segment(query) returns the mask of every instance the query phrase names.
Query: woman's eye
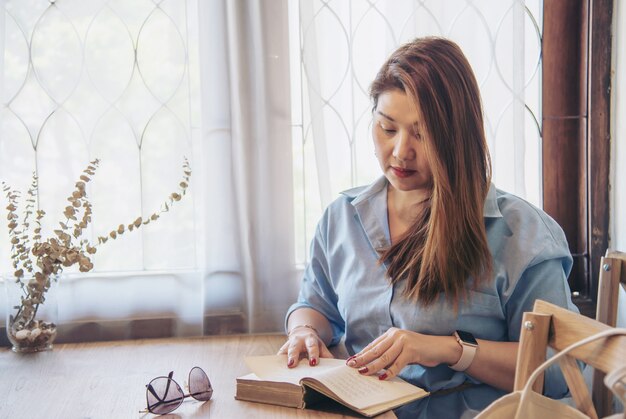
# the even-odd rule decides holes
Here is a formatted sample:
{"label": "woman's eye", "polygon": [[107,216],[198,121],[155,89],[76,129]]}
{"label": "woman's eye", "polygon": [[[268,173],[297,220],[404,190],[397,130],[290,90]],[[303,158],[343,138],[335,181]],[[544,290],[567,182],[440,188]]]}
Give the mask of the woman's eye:
{"label": "woman's eye", "polygon": [[396,133],[396,129],[386,126],[382,124],[379,124],[380,127],[382,131],[386,134],[391,135]]}

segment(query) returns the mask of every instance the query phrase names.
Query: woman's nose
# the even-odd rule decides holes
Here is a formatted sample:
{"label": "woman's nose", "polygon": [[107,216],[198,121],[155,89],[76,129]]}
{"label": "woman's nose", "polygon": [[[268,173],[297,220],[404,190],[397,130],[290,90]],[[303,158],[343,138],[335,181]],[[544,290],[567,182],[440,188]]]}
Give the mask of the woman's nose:
{"label": "woman's nose", "polygon": [[412,137],[405,132],[399,132],[396,138],[396,141],[394,146],[393,155],[397,160],[404,161],[411,160],[415,158],[415,151],[412,144]]}

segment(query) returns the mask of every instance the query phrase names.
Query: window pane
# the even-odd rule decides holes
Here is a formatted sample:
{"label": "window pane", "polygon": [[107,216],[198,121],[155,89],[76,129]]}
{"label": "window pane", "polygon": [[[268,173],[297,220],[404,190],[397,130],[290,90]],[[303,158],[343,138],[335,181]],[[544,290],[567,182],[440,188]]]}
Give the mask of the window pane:
{"label": "window pane", "polygon": [[[102,163],[87,189],[94,213],[86,236],[93,242],[122,224],[129,225],[139,216],[148,217],[161,209],[171,193],[179,190],[184,156],[191,159],[192,141],[190,82],[197,83],[197,77],[190,78],[187,3],[183,1],[117,0],[62,1],[26,0],[7,0],[6,7],[4,70],[4,98],[0,142],[0,177],[10,185],[26,192],[34,171],[39,177],[38,205],[47,212],[43,225],[44,240],[63,220],[63,210],[81,172],[91,160],[100,159]],[[95,271],[143,270],[195,268],[194,197],[189,193],[171,212],[163,213],[158,221],[103,245],[95,256]],[[10,271],[6,225],[0,231],[3,271]]]}
{"label": "window pane", "polygon": [[388,55],[399,45],[419,36],[445,36],[458,43],[468,57],[480,85],[485,113],[486,135],[492,156],[496,186],[517,194],[541,206],[540,115],[541,0],[523,2],[495,0],[476,1],[462,0],[430,1],[406,0],[380,0],[375,2],[364,0],[339,1],[303,0],[290,3],[290,16],[292,64],[292,119],[298,135],[294,135],[295,211],[297,217],[296,242],[299,263],[305,263],[308,245],[322,211],[343,189],[369,183],[381,174],[373,154],[370,131],[371,105],[368,95],[369,84]]}

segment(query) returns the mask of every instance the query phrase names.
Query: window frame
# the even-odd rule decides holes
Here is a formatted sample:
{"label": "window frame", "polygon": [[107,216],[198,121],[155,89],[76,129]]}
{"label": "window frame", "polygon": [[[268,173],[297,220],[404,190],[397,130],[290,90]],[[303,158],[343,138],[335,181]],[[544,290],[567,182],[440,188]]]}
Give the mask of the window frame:
{"label": "window frame", "polygon": [[579,0],[570,2],[544,2],[543,76],[542,97],[543,119],[542,134],[544,210],[559,222],[566,234],[574,261],[574,267],[569,278],[573,299],[584,315],[595,317],[600,260],[609,245],[609,228],[610,112],[612,16],[614,0]]}

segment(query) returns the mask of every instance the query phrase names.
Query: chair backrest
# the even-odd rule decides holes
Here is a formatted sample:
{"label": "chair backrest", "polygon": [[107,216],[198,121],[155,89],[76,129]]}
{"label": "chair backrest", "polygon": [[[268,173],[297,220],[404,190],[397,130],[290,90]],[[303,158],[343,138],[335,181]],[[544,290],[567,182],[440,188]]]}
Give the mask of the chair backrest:
{"label": "chair backrest", "polygon": [[[626,284],[626,253],[621,252],[609,249],[601,260],[599,276],[597,301],[596,320],[613,327],[616,326],[619,290],[620,284]],[[605,373],[596,369],[593,375],[592,386],[593,400],[598,412],[601,417],[609,415],[612,410],[613,398],[612,393],[604,384]]]}
{"label": "chair backrest", "polygon": [[622,284],[626,284],[626,253],[612,250],[607,250],[606,255],[601,259],[598,288],[598,292],[596,316],[596,320],[614,327],[616,323],[618,296],[618,287]]}
{"label": "chair backrest", "polygon": [[[547,347],[552,347],[558,352],[573,343],[611,327],[602,323],[541,300],[536,300],[533,311],[524,314],[516,367],[515,390],[521,390],[534,370],[545,360]],[[592,418],[598,418],[597,413],[583,377],[576,360],[580,360],[600,371],[607,372],[617,369],[626,365],[626,336],[615,336],[603,340],[599,340],[574,350],[560,361],[560,365],[577,408]],[[543,379],[539,379],[535,383],[533,390],[540,392],[543,387]]]}

